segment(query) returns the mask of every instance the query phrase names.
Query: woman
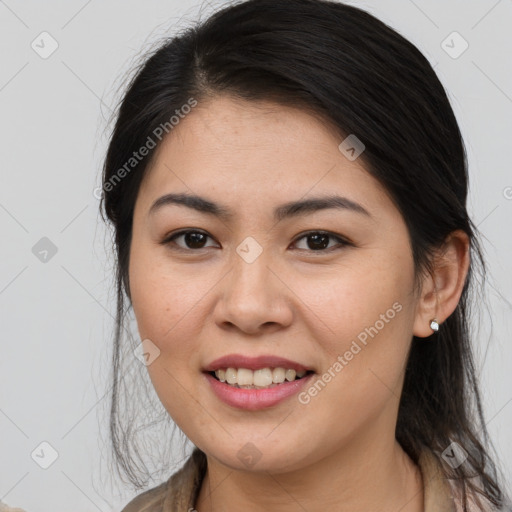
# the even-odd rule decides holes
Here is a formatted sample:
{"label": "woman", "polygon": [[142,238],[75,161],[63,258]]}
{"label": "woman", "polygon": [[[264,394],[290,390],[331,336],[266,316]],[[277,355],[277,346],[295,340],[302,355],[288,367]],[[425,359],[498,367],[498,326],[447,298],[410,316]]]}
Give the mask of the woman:
{"label": "woman", "polygon": [[445,91],[427,60],[412,44],[368,13],[342,3],[313,0],[252,0],[221,9],[202,24],[166,41],[139,69],[122,100],[105,161],[102,205],[115,230],[118,305],[111,426],[113,444],[120,470],[136,485],[141,483],[139,452],[130,445],[134,424],[123,427],[120,406],[125,305],[133,309],[142,345],[141,358],[164,410],[196,447],[182,468],[163,483],[136,497],[123,511],[307,510],[427,512],[504,509],[505,497],[485,444],[486,434],[471,353],[468,310],[473,272],[482,261],[476,230],[466,210],[468,183],[464,144]]}

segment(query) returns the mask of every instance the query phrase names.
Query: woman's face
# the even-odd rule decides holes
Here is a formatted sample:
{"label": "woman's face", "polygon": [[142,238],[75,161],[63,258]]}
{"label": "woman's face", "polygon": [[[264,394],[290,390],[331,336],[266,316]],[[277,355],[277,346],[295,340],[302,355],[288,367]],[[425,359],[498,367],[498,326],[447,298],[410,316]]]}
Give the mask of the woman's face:
{"label": "woman's face", "polygon": [[[129,271],[130,289],[140,335],[148,354],[148,371],[161,402],[189,439],[209,456],[232,468],[282,472],[297,469],[345,451],[377,448],[394,441],[394,430],[405,363],[415,324],[417,300],[413,292],[413,261],[405,222],[381,185],[363,168],[361,160],[339,149],[341,140],[328,125],[300,110],[266,102],[247,102],[219,96],[192,109],[165,138],[140,189],[135,207]],[[170,193],[190,197],[188,206],[170,200],[155,202]],[[238,388],[237,382],[258,384],[254,389]],[[293,371],[308,371],[303,378],[293,381]],[[206,370],[221,370],[222,383]],[[215,362],[229,355],[235,359]],[[340,196],[329,205],[325,200]]]}

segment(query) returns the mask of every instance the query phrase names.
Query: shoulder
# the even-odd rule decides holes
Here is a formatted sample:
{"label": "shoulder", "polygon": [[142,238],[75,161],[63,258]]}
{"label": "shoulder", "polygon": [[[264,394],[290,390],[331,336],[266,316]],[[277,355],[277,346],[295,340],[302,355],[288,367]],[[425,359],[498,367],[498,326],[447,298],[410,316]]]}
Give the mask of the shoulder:
{"label": "shoulder", "polygon": [[0,501],[0,512],[26,512],[22,509],[18,508],[14,508],[10,507],[6,504],[4,502]]}
{"label": "shoulder", "polygon": [[[450,481],[450,485],[452,490],[455,507],[456,512],[512,512],[512,504],[504,498],[506,502],[499,506],[495,505],[487,498],[482,494],[475,492],[468,491],[466,494],[467,503],[465,509],[463,502],[463,492],[460,487],[456,482]],[[473,478],[474,482],[477,488],[481,488],[481,478]]]}
{"label": "shoulder", "polygon": [[137,496],[124,507],[121,512],[168,512],[172,510],[182,510],[193,509],[206,469],[206,456],[196,447],[188,458],[183,466],[177,471],[165,482]]}
{"label": "shoulder", "polygon": [[[440,455],[429,450],[425,449],[420,455],[418,462],[423,475],[424,483],[425,512],[434,512],[442,511],[453,512],[512,512],[508,504],[501,508],[496,508],[484,495],[477,492],[461,486],[460,481],[448,478],[443,469]],[[477,477],[467,479],[472,481],[475,489],[481,489],[481,479]]]}
{"label": "shoulder", "polygon": [[123,508],[121,512],[161,512],[166,495],[169,481],[167,481],[159,485],[140,494],[133,499]]}

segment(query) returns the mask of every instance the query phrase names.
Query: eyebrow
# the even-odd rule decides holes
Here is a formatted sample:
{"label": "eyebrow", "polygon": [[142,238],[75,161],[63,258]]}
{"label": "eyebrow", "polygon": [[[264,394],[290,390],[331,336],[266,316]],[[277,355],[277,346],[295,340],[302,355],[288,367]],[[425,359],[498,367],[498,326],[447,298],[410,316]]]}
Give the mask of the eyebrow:
{"label": "eyebrow", "polygon": [[[274,209],[274,219],[277,221],[318,211],[328,209],[348,210],[372,218],[372,216],[362,205],[347,198],[337,195],[332,195],[328,196],[316,197],[295,201],[282,204]],[[218,218],[225,221],[231,220],[235,215],[229,208],[218,204],[200,196],[186,193],[171,193],[158,198],[152,205],[149,210],[148,215],[152,215],[163,207],[169,205],[177,205],[186,207]]]}

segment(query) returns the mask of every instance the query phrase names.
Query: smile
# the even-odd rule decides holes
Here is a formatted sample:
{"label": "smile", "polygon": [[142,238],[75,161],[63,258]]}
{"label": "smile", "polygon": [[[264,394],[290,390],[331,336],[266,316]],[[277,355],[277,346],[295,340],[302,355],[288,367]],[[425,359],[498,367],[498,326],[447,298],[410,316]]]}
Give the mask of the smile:
{"label": "smile", "polygon": [[285,382],[291,382],[300,379],[306,375],[306,370],[297,371],[294,369],[280,367],[274,368],[263,368],[254,371],[246,368],[240,368],[238,369],[230,367],[225,369],[220,369],[210,373],[214,376],[221,382],[226,383],[231,386],[246,389],[265,389],[272,388]]}
{"label": "smile", "polygon": [[307,387],[312,378],[315,374],[312,372],[306,372],[304,376],[299,378],[295,376],[293,380],[285,380],[281,383],[273,383],[265,387],[259,387],[252,385],[244,385],[241,387],[236,383],[230,384],[226,381],[222,382],[217,378],[213,372],[203,374],[215,396],[224,403],[234,408],[252,411],[263,409],[278,405],[286,399],[299,393]]}

